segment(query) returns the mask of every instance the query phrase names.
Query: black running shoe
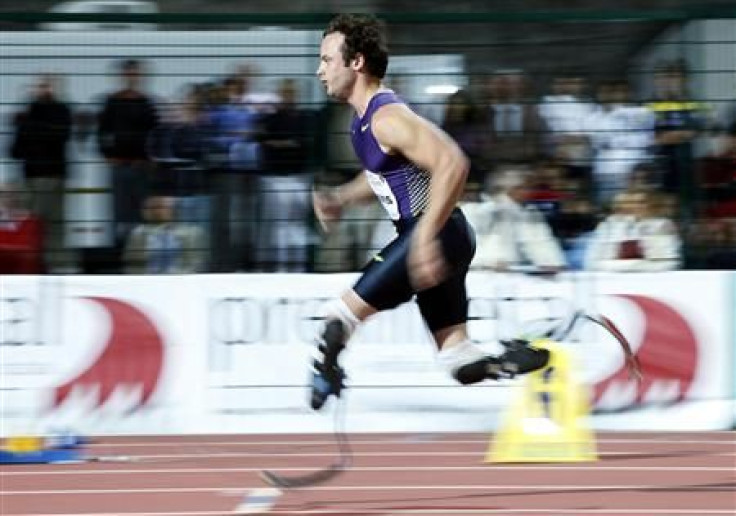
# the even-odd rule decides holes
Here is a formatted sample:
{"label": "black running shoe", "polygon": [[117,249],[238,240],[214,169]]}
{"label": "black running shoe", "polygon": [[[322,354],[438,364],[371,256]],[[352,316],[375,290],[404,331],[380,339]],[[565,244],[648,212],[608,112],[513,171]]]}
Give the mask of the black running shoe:
{"label": "black running shoe", "polygon": [[453,374],[456,380],[460,383],[466,385],[477,383],[486,380],[497,380],[514,378],[516,375],[528,373],[543,368],[548,364],[550,354],[548,350],[531,346],[528,341],[519,339],[501,342],[506,349],[500,356],[488,355],[458,368]]}
{"label": "black running shoe", "polygon": [[544,368],[549,362],[550,354],[549,350],[532,346],[529,341],[522,339],[514,339],[500,342],[506,348],[505,352],[498,357],[503,371],[508,375],[512,377],[519,374],[524,374]]}
{"label": "black running shoe", "polygon": [[460,367],[453,373],[454,378],[460,383],[464,385],[474,384],[488,379],[499,380],[509,376],[503,371],[502,363],[497,356],[488,355],[475,361],[471,362]]}
{"label": "black running shoe", "polygon": [[322,359],[313,361],[311,381],[311,393],[310,404],[313,410],[320,410],[330,396],[339,397],[342,390],[345,386],[344,381],[346,377],[343,369],[339,366],[337,359],[339,354],[345,346],[345,329],[340,321],[335,320],[327,322],[322,338],[322,342],[317,348],[322,354]]}

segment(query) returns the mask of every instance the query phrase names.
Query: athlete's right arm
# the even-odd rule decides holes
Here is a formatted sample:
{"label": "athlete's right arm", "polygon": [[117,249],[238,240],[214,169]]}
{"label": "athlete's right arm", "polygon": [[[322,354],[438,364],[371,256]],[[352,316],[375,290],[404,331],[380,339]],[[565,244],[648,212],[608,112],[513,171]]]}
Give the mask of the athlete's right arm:
{"label": "athlete's right arm", "polygon": [[352,180],[338,187],[328,190],[313,190],[313,202],[315,213],[324,231],[330,231],[335,223],[339,220],[342,213],[342,209],[348,206],[368,202],[376,197],[370,186],[364,173],[362,172]]}

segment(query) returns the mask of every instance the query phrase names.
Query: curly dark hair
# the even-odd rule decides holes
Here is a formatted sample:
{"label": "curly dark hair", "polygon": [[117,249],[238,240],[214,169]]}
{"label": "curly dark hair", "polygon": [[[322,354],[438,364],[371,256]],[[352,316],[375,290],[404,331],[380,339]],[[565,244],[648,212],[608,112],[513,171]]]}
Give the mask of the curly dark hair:
{"label": "curly dark hair", "polygon": [[388,64],[388,51],[384,24],[375,17],[368,15],[340,14],[332,19],[323,33],[323,37],[333,33],[340,33],[344,35],[345,39],[342,49],[343,58],[346,65],[359,54],[363,55],[367,72],[381,80],[385,75]]}

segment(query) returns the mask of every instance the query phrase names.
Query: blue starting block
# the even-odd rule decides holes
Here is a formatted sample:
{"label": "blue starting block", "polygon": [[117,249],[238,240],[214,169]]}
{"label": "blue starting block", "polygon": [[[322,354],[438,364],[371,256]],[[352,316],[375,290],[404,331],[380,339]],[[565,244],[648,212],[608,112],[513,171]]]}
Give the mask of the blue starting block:
{"label": "blue starting block", "polygon": [[4,450],[0,450],[0,464],[34,464],[49,463],[72,462],[80,462],[85,460],[83,451],[79,448],[56,448],[54,449],[43,449],[35,451],[23,452],[13,452]]}
{"label": "blue starting block", "polygon": [[87,443],[86,439],[76,436],[66,434],[51,437],[46,439],[40,437],[28,436],[11,437],[4,440],[3,446],[0,450],[0,464],[38,464],[45,463],[78,462],[85,461],[83,445]]}

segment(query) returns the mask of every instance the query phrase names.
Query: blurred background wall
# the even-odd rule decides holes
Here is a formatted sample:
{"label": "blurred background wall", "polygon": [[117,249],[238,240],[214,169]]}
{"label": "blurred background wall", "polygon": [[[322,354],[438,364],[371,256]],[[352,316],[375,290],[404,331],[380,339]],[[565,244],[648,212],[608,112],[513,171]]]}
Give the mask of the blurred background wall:
{"label": "blurred background wall", "polygon": [[[736,86],[735,14],[731,2],[662,1],[570,2],[562,9],[553,2],[463,2],[263,2],[131,1],[55,2],[31,0],[22,6],[0,5],[0,23],[4,62],[0,80],[0,115],[2,122],[0,179],[44,225],[43,235],[28,244],[40,257],[34,271],[84,273],[168,270],[148,264],[155,251],[135,253],[130,234],[138,225],[162,224],[143,208],[150,197],[173,197],[171,221],[197,227],[182,245],[193,258],[168,272],[303,270],[316,271],[355,271],[388,236],[375,205],[349,212],[336,235],[325,237],[315,230],[305,191],[341,181],[357,167],[345,135],[350,113],[326,99],[314,75],[322,27],[335,11],[381,13],[387,23],[392,54],[387,83],[423,114],[455,136],[474,162],[466,203],[482,202],[500,168],[511,163],[531,171],[522,204],[539,209],[566,255],[566,268],[598,268],[574,254],[588,249],[586,238],[615,210],[614,197],[629,190],[647,190],[646,196],[622,209],[626,212],[656,205],[647,218],[672,221],[672,229],[656,229],[675,239],[676,255],[666,259],[684,268],[733,268],[736,238],[733,175]],[[149,109],[147,122],[106,118],[117,130],[102,125],[108,100],[125,88],[121,62],[137,60],[136,86]],[[45,81],[64,109],[53,113],[30,109]],[[123,133],[134,134],[140,147],[134,159],[104,145]],[[281,90],[293,89],[291,107],[300,113],[284,135]],[[51,203],[38,201],[42,189],[52,192]],[[286,142],[295,152],[274,151]],[[41,145],[49,155],[27,150]]]}

